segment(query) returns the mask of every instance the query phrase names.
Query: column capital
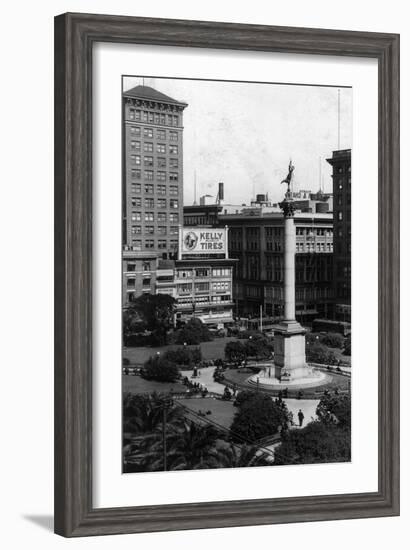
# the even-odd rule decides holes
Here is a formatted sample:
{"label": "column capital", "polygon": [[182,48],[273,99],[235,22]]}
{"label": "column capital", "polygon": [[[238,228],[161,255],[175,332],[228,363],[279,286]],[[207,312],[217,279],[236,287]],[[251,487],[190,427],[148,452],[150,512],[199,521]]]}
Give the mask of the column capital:
{"label": "column capital", "polygon": [[283,212],[285,218],[294,217],[295,208],[293,200],[286,197],[279,205]]}

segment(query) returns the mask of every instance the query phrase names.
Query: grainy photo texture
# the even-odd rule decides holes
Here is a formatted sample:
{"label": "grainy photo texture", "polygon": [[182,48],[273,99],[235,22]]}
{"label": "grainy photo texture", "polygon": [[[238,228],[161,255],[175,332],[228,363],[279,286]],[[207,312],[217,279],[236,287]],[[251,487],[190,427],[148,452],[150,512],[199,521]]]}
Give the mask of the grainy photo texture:
{"label": "grainy photo texture", "polygon": [[122,84],[123,173],[122,178],[122,279],[123,473],[346,462],[351,459],[351,183],[352,89],[344,87],[177,79],[143,76],[123,76]]}

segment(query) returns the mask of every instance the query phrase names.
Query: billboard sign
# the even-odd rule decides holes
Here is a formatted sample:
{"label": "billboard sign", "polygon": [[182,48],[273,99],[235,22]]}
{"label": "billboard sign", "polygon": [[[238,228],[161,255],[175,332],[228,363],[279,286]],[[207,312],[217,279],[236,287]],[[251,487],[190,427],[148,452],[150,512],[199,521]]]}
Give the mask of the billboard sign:
{"label": "billboard sign", "polygon": [[226,230],[225,228],[209,228],[183,227],[182,232],[181,243],[182,255],[205,255],[226,254],[227,247]]}

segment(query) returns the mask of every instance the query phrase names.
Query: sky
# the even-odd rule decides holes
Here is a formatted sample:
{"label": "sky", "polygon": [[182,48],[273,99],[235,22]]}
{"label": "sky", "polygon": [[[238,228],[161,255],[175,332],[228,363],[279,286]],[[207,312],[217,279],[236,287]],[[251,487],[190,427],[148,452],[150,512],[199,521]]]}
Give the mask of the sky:
{"label": "sky", "polygon": [[[231,204],[248,204],[256,193],[268,193],[271,200],[275,202],[282,199],[286,186],[279,183],[286,177],[290,158],[295,166],[293,184],[294,190],[303,189],[317,191],[321,182],[324,191],[332,192],[331,167],[326,161],[336,149],[352,148],[352,89],[348,88],[275,84],[174,79],[144,77],[144,83],[178,100],[188,104],[183,114],[184,134],[183,150],[184,160],[184,204],[192,204],[194,200],[194,182],[196,173],[197,201],[204,194],[216,195],[218,182],[223,181],[225,185],[225,202]],[[143,83],[143,77],[123,77],[123,89],[127,90]],[[340,148],[338,144],[338,90],[340,90]]]}

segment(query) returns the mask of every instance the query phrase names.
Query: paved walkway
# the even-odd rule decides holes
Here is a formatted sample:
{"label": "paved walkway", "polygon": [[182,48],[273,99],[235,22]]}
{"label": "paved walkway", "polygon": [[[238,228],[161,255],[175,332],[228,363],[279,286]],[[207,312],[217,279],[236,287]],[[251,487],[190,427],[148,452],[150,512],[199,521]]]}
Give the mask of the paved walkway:
{"label": "paved walkway", "polygon": [[191,380],[200,384],[206,387],[209,392],[213,392],[222,395],[224,392],[225,387],[224,385],[213,380],[213,374],[216,367],[208,367],[199,369],[200,375],[192,379],[193,370],[181,371],[182,377],[187,376]]}
{"label": "paved walkway", "polygon": [[304,415],[304,419],[302,427],[306,426],[309,423],[317,418],[316,413],[316,409],[319,403],[319,400],[308,399],[302,400],[304,399],[284,399],[289,411],[293,413],[293,420],[295,424],[294,428],[295,427],[299,428],[299,423],[297,413],[301,409]]}

